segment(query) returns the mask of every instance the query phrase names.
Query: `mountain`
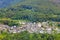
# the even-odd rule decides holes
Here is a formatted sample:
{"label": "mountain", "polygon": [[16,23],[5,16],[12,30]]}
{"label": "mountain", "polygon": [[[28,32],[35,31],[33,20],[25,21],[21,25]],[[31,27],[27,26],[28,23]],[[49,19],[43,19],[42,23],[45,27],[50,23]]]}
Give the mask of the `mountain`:
{"label": "mountain", "polygon": [[[22,19],[22,20],[29,20],[29,21],[47,21],[48,19],[49,21],[51,20],[51,21],[60,21],[60,0],[9,0],[10,2],[9,2],[6,0],[4,2],[2,1],[2,2],[0,2],[0,7],[6,7],[6,8],[0,9],[0,18],[10,18],[15,20],[21,20]],[[6,6],[1,6],[2,4]],[[4,3],[4,2],[6,2]],[[7,4],[7,5],[6,5]],[[8,6],[9,5],[9,6]],[[6,7],[7,6],[7,7]]]}

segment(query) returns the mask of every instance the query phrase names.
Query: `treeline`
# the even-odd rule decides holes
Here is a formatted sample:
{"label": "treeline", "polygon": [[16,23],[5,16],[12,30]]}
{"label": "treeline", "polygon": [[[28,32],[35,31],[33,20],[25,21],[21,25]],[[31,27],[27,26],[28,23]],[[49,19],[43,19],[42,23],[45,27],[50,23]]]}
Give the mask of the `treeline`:
{"label": "treeline", "polygon": [[33,33],[29,33],[26,31],[24,32],[13,34],[11,34],[6,32],[2,32],[2,34],[0,34],[0,40],[60,40],[60,34],[41,34],[37,33],[39,34]]}

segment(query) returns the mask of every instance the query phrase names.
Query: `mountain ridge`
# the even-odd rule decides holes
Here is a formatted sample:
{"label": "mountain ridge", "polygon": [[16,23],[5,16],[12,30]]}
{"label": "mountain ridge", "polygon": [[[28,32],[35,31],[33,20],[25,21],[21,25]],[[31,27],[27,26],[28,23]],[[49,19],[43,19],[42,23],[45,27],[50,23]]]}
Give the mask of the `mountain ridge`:
{"label": "mountain ridge", "polygon": [[[14,5],[19,3],[20,4],[24,3],[24,4],[33,5],[34,3],[35,5],[40,5],[42,1],[44,5],[45,4],[45,5],[48,4],[49,7],[49,2],[50,4],[55,4],[55,5],[58,5],[60,7],[59,5],[60,5],[60,0],[0,0],[0,8],[7,7],[8,6]],[[22,1],[24,1],[22,2]],[[20,3],[21,2],[21,3]],[[45,2],[45,3],[44,2]]]}

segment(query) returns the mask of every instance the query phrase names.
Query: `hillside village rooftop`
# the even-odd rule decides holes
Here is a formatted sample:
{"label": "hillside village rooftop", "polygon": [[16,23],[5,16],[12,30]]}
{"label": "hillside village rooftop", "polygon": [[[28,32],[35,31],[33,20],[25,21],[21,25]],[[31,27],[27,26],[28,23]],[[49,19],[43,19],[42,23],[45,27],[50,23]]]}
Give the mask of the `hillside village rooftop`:
{"label": "hillside village rooftop", "polygon": [[60,29],[57,27],[53,25],[51,27],[51,24],[50,26],[48,22],[44,22],[40,23],[42,22],[34,23],[36,22],[32,23],[31,22],[27,23],[22,23],[24,24],[20,27],[15,26],[15,25],[11,27],[7,25],[0,24],[0,32],[5,30],[6,31],[10,33],[19,33],[23,31],[28,31],[30,33],[48,33],[49,34],[53,33],[57,32],[55,33],[60,33]]}

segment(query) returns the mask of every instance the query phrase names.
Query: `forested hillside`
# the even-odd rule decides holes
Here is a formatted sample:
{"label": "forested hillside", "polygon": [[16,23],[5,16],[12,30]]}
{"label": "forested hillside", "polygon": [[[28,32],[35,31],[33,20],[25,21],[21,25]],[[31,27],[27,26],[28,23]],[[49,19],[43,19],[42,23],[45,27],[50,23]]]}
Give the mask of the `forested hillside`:
{"label": "forested hillside", "polygon": [[0,8],[0,18],[10,18],[16,20],[27,20],[35,22],[38,21],[60,21],[60,1],[58,0],[25,0],[21,2],[19,2],[15,5],[9,6],[11,7],[4,8]]}

